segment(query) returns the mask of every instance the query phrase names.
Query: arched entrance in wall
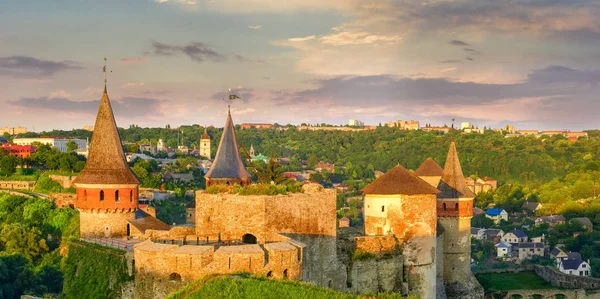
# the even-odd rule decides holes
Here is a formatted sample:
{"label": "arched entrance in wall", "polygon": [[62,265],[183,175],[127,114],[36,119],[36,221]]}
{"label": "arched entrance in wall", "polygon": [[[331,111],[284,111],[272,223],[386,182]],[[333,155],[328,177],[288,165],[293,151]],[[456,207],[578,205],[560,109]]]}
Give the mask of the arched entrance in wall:
{"label": "arched entrance in wall", "polygon": [[245,244],[257,244],[257,240],[256,236],[255,236],[251,234],[246,234],[242,236],[242,242]]}
{"label": "arched entrance in wall", "polygon": [[282,274],[282,276],[284,279],[288,278],[288,269],[285,269]]}
{"label": "arched entrance in wall", "polygon": [[272,278],[272,271],[268,271],[266,275],[266,277],[270,278],[271,276]]}
{"label": "arched entrance in wall", "polygon": [[130,224],[128,223],[126,227],[126,231],[128,237],[129,236],[131,235],[130,227]]}
{"label": "arched entrance in wall", "polygon": [[104,232],[105,237],[107,237],[107,238],[111,236],[110,227],[108,226],[106,226]]}
{"label": "arched entrance in wall", "polygon": [[181,281],[181,275],[178,273],[171,273],[169,276],[169,280],[172,281]]}

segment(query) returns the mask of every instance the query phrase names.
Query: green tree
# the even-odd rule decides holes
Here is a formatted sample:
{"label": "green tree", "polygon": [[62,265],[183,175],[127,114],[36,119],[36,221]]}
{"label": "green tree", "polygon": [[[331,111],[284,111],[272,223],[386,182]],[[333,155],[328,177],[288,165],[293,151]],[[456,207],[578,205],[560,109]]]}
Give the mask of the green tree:
{"label": "green tree", "polygon": [[308,168],[313,169],[314,169],[315,165],[319,163],[319,160],[316,155],[313,154],[309,156],[307,161],[308,167]]}
{"label": "green tree", "polygon": [[7,255],[0,255],[0,298],[17,299],[21,297],[21,295],[30,290],[34,284],[34,274],[30,263],[22,254],[9,254]]}
{"label": "green tree", "polygon": [[66,144],[66,148],[69,153],[74,151],[78,149],[78,147],[77,143],[72,140],[69,140]]}
{"label": "green tree", "polygon": [[280,164],[273,155],[271,155],[267,164],[262,163],[262,165],[258,164],[256,168],[257,170],[257,175],[260,179],[263,184],[269,184],[272,182],[276,184],[281,184],[286,182],[289,180],[283,176],[283,169]]}
{"label": "green tree", "polygon": [[0,170],[4,173],[6,177],[10,176],[16,172],[17,160],[14,156],[8,155],[9,156],[5,156],[0,159]]}
{"label": "green tree", "polygon": [[31,262],[39,257],[43,253],[48,251],[45,239],[41,238],[41,232],[37,227],[30,228],[18,223],[10,224],[3,225],[0,234],[0,242],[7,253],[20,253]]}

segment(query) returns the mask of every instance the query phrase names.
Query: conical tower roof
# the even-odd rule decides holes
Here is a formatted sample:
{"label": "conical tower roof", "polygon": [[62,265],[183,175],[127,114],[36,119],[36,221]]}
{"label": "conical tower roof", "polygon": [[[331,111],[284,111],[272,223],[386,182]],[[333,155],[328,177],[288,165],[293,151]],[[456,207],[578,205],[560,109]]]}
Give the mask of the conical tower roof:
{"label": "conical tower roof", "polygon": [[251,176],[242,162],[240,155],[233,124],[230,111],[228,111],[228,115],[214,161],[211,167],[205,176],[205,178],[214,179],[234,179],[249,180]]}
{"label": "conical tower roof", "polygon": [[435,188],[400,165],[398,165],[387,172],[365,187],[362,191],[363,194],[376,194],[385,195],[400,194],[405,195],[428,194],[437,194],[439,191]]}
{"label": "conical tower roof", "polygon": [[440,176],[440,178],[443,174],[443,169],[430,157],[428,158],[427,158],[415,172],[415,175],[420,176]]}
{"label": "conical tower roof", "polygon": [[476,196],[468,187],[465,180],[457,153],[455,142],[452,140],[447,157],[442,177],[439,183],[438,188],[440,191],[437,198],[472,198]]}
{"label": "conical tower roof", "polygon": [[100,104],[95,124],[87,161],[84,168],[74,181],[74,184],[139,184],[139,181],[130,169],[125,159],[112,108],[105,85],[104,92]]}

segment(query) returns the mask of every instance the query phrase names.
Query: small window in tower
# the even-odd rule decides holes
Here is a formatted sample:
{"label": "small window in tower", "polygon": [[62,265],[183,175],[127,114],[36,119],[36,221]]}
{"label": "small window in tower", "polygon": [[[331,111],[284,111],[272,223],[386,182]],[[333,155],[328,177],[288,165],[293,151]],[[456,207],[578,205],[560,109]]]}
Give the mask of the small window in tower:
{"label": "small window in tower", "polygon": [[382,212],[386,211],[385,210],[385,206],[382,206],[381,209]]}
{"label": "small window in tower", "polygon": [[457,203],[455,203],[455,211],[458,211],[459,207],[459,204]]}
{"label": "small window in tower", "polygon": [[119,200],[119,192],[117,189],[115,192],[115,201],[118,202]]}
{"label": "small window in tower", "polygon": [[86,201],[87,199],[87,190],[84,190],[83,195],[83,200]]}
{"label": "small window in tower", "polygon": [[100,201],[103,201],[104,199],[104,192],[102,189],[100,192]]}
{"label": "small window in tower", "polygon": [[131,203],[133,199],[133,192],[134,191],[130,190],[129,199]]}
{"label": "small window in tower", "polygon": [[446,211],[446,203],[443,203],[443,211]]}

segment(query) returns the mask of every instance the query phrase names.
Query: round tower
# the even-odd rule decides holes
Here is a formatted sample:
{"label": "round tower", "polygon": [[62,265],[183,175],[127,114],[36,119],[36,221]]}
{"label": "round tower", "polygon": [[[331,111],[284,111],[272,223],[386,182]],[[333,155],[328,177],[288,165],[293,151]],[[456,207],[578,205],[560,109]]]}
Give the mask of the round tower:
{"label": "round tower", "polygon": [[129,220],[135,219],[135,215],[138,208],[138,193],[139,181],[130,169],[126,161],[107,91],[105,86],[97,116],[87,161],[84,168],[73,182],[77,192],[76,207],[80,212],[80,237],[96,236],[103,237],[117,237],[129,235],[131,231]]}
{"label": "round tower", "polygon": [[437,209],[438,221],[444,230],[443,243],[443,276],[447,297],[454,297],[470,293],[477,288],[470,268],[471,254],[471,237],[470,233],[474,194],[467,186],[462,171],[454,141],[452,140],[444,168],[443,174],[438,186],[440,192],[437,196]]}
{"label": "round tower", "polygon": [[365,187],[362,191],[365,195],[364,206],[364,219],[365,236],[377,236],[394,235],[396,239],[402,246],[407,267],[407,272],[409,292],[416,294],[422,298],[436,298],[436,230],[437,226],[436,207],[436,195],[439,191],[403,167],[398,165]]}

